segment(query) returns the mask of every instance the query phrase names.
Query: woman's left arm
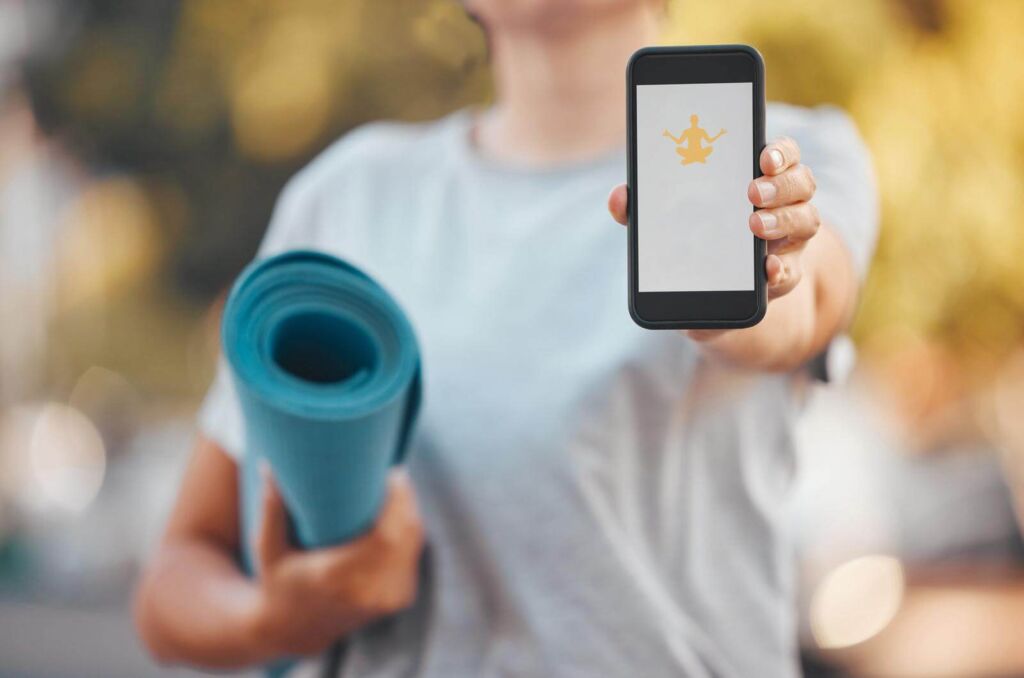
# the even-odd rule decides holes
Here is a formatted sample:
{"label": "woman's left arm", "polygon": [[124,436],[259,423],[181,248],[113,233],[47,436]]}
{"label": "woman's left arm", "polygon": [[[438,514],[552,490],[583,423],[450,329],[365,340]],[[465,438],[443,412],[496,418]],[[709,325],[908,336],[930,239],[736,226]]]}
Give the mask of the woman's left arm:
{"label": "woman's left arm", "polygon": [[[811,169],[800,163],[800,148],[792,138],[783,137],[767,145],[759,158],[763,176],[752,181],[747,196],[757,209],[748,221],[751,231],[768,242],[766,264],[769,305],[764,319],[756,326],[739,330],[693,330],[686,333],[713,354],[740,365],[760,370],[787,371],[805,363],[818,354],[849,321],[856,302],[858,282],[851,255],[836,232],[821,220],[812,200],[816,186]],[[609,211],[619,223],[626,224],[628,219],[626,186],[620,185],[609,195]]]}

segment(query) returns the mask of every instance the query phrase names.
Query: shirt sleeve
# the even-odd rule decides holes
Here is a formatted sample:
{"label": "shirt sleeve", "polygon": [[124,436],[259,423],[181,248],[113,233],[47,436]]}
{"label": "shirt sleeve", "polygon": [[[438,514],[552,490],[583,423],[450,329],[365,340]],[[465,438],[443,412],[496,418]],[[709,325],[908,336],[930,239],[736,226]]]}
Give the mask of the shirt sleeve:
{"label": "shirt sleeve", "polygon": [[203,401],[198,414],[197,423],[200,432],[218,444],[234,459],[240,459],[245,446],[243,418],[229,371],[222,357],[218,362],[214,379]]}
{"label": "shirt sleeve", "polygon": [[[257,253],[257,258],[271,256],[290,249],[315,246],[315,207],[309,183],[301,172],[286,185],[274,209],[269,227]],[[197,424],[200,432],[217,443],[234,459],[240,459],[245,446],[244,431],[244,421],[230,371],[222,356],[218,361],[214,380],[206,395],[198,413]]]}
{"label": "shirt sleeve", "polygon": [[879,223],[877,190],[869,152],[850,117],[838,108],[830,106],[807,109],[775,104],[770,110],[768,119],[769,139],[779,135],[792,136],[800,145],[802,162],[812,170],[818,187],[813,201],[822,217],[838,234],[849,251],[859,277],[862,281],[869,268],[876,244]]}

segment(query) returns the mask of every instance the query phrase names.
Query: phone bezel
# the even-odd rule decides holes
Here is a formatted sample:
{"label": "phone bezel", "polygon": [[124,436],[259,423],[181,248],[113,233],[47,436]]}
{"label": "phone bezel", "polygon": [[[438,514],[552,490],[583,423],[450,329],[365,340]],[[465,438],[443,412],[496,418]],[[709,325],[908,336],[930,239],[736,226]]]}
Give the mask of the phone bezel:
{"label": "phone bezel", "polygon": [[753,116],[752,155],[753,177],[761,176],[759,156],[765,145],[764,62],[757,50],[747,45],[712,45],[684,47],[648,47],[634,52],[627,65],[628,166],[629,214],[629,309],[634,322],[647,329],[709,329],[750,327],[762,319],[767,308],[765,263],[766,242],[751,234],[755,285],[752,291],[712,291],[638,292],[638,229],[637,208],[640,198],[637,188],[636,129],[636,85],[744,82],[752,82]]}

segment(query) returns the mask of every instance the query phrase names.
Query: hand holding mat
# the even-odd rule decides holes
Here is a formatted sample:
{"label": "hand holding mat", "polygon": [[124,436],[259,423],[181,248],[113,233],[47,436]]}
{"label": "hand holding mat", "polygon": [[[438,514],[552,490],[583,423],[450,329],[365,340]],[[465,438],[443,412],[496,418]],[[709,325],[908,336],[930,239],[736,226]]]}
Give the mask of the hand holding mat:
{"label": "hand holding mat", "polygon": [[259,466],[264,460],[269,463],[293,521],[294,536],[301,547],[318,547],[347,541],[371,526],[383,500],[388,469],[403,458],[420,402],[420,356],[412,326],[394,299],[368,275],[335,257],[314,251],[294,251],[254,262],[242,274],[231,291],[223,317],[223,345],[245,421],[245,447],[242,468],[242,515],[247,557],[259,514],[261,484]]}

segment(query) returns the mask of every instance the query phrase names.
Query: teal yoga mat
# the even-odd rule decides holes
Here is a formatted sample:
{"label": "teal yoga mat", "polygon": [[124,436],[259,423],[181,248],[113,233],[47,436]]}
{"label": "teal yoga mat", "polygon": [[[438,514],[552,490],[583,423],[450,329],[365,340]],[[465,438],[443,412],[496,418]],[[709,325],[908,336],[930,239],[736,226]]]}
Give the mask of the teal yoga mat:
{"label": "teal yoga mat", "polygon": [[259,467],[264,460],[270,465],[291,516],[295,542],[302,547],[320,547],[350,540],[372,525],[384,497],[389,467],[402,461],[420,403],[420,355],[413,328],[398,304],[379,284],[357,268],[333,256],[313,251],[292,251],[252,263],[235,282],[224,311],[222,330],[223,349],[231,371],[245,421],[245,446],[242,472],[242,511],[246,566],[252,571],[248,548],[259,520],[261,489]]}

